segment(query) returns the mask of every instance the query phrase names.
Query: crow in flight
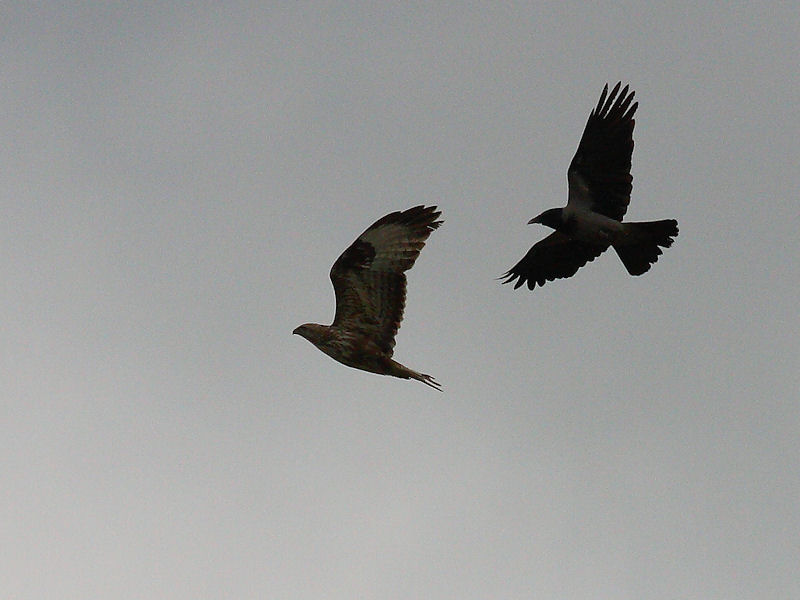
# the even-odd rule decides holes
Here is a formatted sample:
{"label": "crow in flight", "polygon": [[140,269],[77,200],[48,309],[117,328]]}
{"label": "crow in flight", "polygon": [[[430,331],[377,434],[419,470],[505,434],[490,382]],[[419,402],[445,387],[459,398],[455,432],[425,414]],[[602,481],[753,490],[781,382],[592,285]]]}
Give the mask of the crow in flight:
{"label": "crow in flight", "polygon": [[568,169],[568,201],[566,207],[547,210],[528,222],[544,225],[556,230],[547,237],[534,245],[518,263],[502,276],[503,283],[514,282],[515,290],[525,283],[530,290],[556,279],[572,277],[577,270],[612,246],[631,275],[640,275],[648,271],[662,253],[661,247],[670,247],[678,233],[677,221],[671,219],[649,222],[621,223],[629,204],[632,187],[631,160],[634,144],[632,136],[635,122],[633,116],[639,104],[632,102],[635,93],[626,86],[620,91],[621,81],[609,93],[606,85],[595,108],[590,115],[576,153]]}

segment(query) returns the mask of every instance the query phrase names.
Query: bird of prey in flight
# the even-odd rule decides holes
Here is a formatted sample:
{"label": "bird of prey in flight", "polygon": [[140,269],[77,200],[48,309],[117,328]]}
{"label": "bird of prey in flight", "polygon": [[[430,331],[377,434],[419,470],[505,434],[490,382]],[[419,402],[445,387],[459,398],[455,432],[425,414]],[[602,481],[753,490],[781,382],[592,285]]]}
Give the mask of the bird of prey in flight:
{"label": "bird of prey in flight", "polygon": [[632,189],[631,160],[634,144],[632,136],[635,122],[633,117],[639,103],[632,103],[634,95],[627,85],[620,91],[621,81],[608,95],[608,84],[604,88],[598,103],[590,115],[576,153],[568,169],[568,200],[565,207],[547,210],[528,222],[542,224],[555,230],[549,236],[535,244],[521,260],[502,276],[504,283],[514,282],[515,290],[525,283],[530,290],[556,279],[572,277],[577,270],[612,246],[631,275],[640,275],[648,271],[662,253],[661,247],[670,247],[678,233],[677,221],[671,219],[649,222],[621,223],[628,206]]}
{"label": "bird of prey in flight", "polygon": [[305,338],[326,354],[345,365],[370,372],[407,379],[414,379],[441,391],[441,386],[429,375],[414,371],[392,359],[396,334],[403,316],[406,294],[406,271],[412,267],[431,232],[444,222],[436,220],[441,214],[436,207],[417,206],[401,212],[393,212],[381,218],[362,233],[342,254],[334,263],[330,273],[335,293],[336,307],[333,323],[329,326],[311,323],[301,325],[292,332]]}

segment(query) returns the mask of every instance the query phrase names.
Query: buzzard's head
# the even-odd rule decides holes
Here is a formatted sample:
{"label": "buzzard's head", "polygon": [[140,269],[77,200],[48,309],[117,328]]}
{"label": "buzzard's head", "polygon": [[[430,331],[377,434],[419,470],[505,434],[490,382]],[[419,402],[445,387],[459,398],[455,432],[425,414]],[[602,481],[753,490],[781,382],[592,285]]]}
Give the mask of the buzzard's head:
{"label": "buzzard's head", "polygon": [[530,224],[541,224],[557,230],[562,223],[562,208],[553,208],[542,213],[528,222]]}

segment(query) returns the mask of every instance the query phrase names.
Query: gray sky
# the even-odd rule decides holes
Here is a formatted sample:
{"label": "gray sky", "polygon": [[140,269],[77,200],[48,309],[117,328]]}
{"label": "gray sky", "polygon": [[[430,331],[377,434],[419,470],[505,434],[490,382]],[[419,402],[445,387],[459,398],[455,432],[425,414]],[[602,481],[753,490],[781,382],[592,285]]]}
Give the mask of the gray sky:
{"label": "gray sky", "polygon": [[[0,578],[5,598],[550,599],[755,599],[800,597],[800,388],[798,202],[800,16],[792,3],[667,4],[635,3],[398,6],[322,2],[267,9],[260,3],[94,3],[38,2],[5,7],[0,29],[2,163],[0,385]],[[495,281],[547,232],[527,220],[566,201],[566,168],[604,83],[631,82],[638,101],[630,220],[678,218],[681,236],[646,276],[631,278],[611,252],[571,277],[530,293]],[[290,331],[303,321],[329,323],[335,306],[327,271],[340,252],[377,217],[418,204],[438,204],[445,215],[409,276],[408,304],[395,358],[439,379],[445,392],[340,366]]]}

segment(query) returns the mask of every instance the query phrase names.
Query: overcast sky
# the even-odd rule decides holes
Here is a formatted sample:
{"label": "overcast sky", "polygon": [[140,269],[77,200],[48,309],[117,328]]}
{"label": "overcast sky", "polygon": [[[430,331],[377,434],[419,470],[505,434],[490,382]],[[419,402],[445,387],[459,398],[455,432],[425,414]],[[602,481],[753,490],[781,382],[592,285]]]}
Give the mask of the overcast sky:
{"label": "overcast sky", "polygon": [[[390,599],[787,599],[800,597],[800,369],[798,203],[800,14],[792,3],[650,3],[450,4],[310,3],[270,9],[262,2],[129,3],[23,2],[3,7],[0,29],[0,200],[0,308],[0,596],[17,599],[160,598]],[[602,256],[570,278],[531,292],[495,280],[548,231],[526,221],[566,200],[566,169],[604,83],[630,82],[637,99],[631,220],[678,219],[681,234],[646,276],[630,277],[613,252]],[[330,323],[335,306],[328,271],[342,250],[381,215],[418,204],[439,205],[446,223],[432,235],[409,277],[408,302],[394,357],[437,378],[445,392],[340,366],[291,331],[302,322]]]}

